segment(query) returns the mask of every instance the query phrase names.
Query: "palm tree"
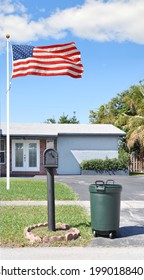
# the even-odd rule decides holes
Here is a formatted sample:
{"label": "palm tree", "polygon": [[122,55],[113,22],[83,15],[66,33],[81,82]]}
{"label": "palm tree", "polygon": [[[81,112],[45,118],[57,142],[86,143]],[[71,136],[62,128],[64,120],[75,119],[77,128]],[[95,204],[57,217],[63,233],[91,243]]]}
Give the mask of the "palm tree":
{"label": "palm tree", "polygon": [[134,129],[132,132],[130,130],[129,133],[127,135],[127,145],[129,149],[130,150],[136,153],[137,155],[138,153],[140,157],[143,157],[144,155],[144,124]]}

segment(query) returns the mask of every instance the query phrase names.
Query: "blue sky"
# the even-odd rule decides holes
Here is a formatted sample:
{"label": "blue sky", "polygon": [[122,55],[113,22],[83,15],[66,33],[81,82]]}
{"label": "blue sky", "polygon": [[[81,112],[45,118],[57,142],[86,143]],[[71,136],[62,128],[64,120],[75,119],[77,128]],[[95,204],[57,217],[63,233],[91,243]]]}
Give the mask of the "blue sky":
{"label": "blue sky", "polygon": [[10,100],[10,122],[37,122],[42,123],[48,118],[54,117],[57,122],[62,113],[72,118],[74,110],[80,123],[89,123],[89,111],[98,109],[100,105],[105,104],[118,93],[128,89],[132,85],[138,84],[140,80],[144,80],[144,34],[143,30],[144,22],[144,0],[109,0],[105,1],[95,0],[73,0],[65,1],[55,0],[51,1],[43,0],[19,0],[15,1],[7,0],[1,0],[0,11],[0,114],[0,122],[6,122],[6,43],[5,36],[8,32],[11,36],[11,43],[24,44],[29,44],[35,46],[70,42],[74,41],[81,54],[82,61],[84,68],[84,73],[82,79],[74,79],[66,76],[54,77],[48,77],[30,76],[12,79],[11,81]]}

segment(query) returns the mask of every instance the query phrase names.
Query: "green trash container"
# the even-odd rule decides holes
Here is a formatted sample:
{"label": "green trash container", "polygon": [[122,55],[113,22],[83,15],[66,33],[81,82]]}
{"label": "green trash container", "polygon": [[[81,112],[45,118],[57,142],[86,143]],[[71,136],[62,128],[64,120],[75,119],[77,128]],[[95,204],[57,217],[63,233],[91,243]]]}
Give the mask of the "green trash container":
{"label": "green trash container", "polygon": [[108,237],[112,238],[116,237],[118,229],[119,229],[120,213],[120,199],[121,195],[122,187],[121,185],[116,184],[115,185],[113,180],[107,180],[105,184],[104,181],[99,180],[89,186],[90,197],[91,219],[91,225],[93,233],[95,237],[99,235],[106,236],[110,236]]}

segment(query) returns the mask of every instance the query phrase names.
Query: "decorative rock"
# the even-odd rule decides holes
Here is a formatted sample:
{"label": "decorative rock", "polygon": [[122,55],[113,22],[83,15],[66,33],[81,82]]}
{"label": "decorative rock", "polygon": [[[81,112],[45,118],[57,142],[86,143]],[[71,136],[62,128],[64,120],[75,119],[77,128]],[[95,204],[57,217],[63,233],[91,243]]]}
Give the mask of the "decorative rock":
{"label": "decorative rock", "polygon": [[74,234],[77,234],[79,236],[80,235],[80,231],[76,228],[74,228]]}
{"label": "decorative rock", "polygon": [[37,228],[37,225],[33,225],[29,227],[28,230],[29,231],[33,230],[33,229]]}
{"label": "decorative rock", "polygon": [[45,227],[48,226],[48,223],[43,223],[44,228]]}
{"label": "decorative rock", "polygon": [[71,228],[67,234],[65,236],[67,241],[71,240],[75,239],[73,240],[77,239],[80,234],[80,231],[79,230],[75,228]]}
{"label": "decorative rock", "polygon": [[65,236],[58,236],[58,241],[61,241],[65,240]]}
{"label": "decorative rock", "polygon": [[70,241],[73,240],[73,234],[70,232],[65,235],[66,241]]}
{"label": "decorative rock", "polygon": [[46,225],[44,223],[40,223],[36,225],[39,229],[39,227],[44,227]]}
{"label": "decorative rock", "polygon": [[78,234],[76,232],[74,235],[73,233],[73,238],[74,240],[78,238]]}
{"label": "decorative rock", "polygon": [[31,235],[28,230],[25,234],[25,237],[28,239],[32,238],[31,237]]}
{"label": "decorative rock", "polygon": [[60,222],[56,224],[57,229],[58,228],[62,228],[60,229],[66,230],[70,229],[70,226],[66,224],[60,223]]}
{"label": "decorative rock", "polygon": [[45,243],[49,243],[50,241],[50,237],[49,236],[45,236],[43,239],[44,244]]}
{"label": "decorative rock", "polygon": [[37,241],[40,242],[41,242],[41,238],[39,236],[32,234],[31,233],[30,242],[32,242],[32,243]]}
{"label": "decorative rock", "polygon": [[25,238],[29,239],[32,243],[37,241],[38,242],[50,243],[58,241],[62,241],[64,240],[69,241],[77,239],[80,234],[80,231],[76,228],[70,228],[70,226],[66,224],[61,223],[57,223],[56,226],[58,228],[63,229],[61,230],[65,230],[68,232],[64,235],[56,236],[45,236],[44,238],[40,238],[39,236],[29,232],[35,228],[44,227],[48,226],[48,223],[38,223],[40,224],[33,225],[25,228],[24,230],[24,234]]}

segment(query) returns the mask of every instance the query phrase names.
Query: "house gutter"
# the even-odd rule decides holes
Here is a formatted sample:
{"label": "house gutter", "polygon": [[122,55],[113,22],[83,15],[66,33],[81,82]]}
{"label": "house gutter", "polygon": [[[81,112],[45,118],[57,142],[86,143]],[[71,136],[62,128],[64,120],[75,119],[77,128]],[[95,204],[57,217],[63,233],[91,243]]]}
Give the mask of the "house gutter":
{"label": "house gutter", "polygon": [[120,134],[114,133],[58,133],[59,136],[124,136],[127,134],[125,133],[118,133]]}

